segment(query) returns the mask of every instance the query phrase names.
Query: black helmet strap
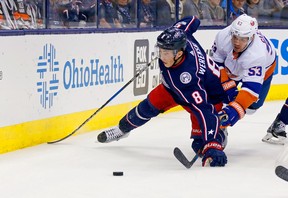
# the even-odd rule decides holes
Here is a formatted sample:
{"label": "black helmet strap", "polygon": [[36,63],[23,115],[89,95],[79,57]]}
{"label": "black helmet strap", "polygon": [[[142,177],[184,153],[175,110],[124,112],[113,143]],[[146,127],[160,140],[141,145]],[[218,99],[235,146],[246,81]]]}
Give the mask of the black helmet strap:
{"label": "black helmet strap", "polygon": [[[182,58],[184,54],[184,50],[182,49],[180,50],[174,50],[174,59],[173,57],[174,61],[174,62],[172,66],[176,65],[177,61],[181,58]],[[181,56],[179,56],[176,60],[175,58],[178,51],[182,51],[183,52]]]}

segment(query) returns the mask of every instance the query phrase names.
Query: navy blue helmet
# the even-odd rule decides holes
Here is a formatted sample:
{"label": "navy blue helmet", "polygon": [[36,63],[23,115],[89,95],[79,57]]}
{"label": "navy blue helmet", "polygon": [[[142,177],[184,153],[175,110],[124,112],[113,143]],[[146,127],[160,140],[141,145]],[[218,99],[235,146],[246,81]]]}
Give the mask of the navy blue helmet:
{"label": "navy blue helmet", "polygon": [[187,41],[186,35],[184,31],[175,27],[169,27],[160,34],[157,38],[157,42],[156,46],[163,49],[172,50],[185,50],[186,46],[186,39]]}

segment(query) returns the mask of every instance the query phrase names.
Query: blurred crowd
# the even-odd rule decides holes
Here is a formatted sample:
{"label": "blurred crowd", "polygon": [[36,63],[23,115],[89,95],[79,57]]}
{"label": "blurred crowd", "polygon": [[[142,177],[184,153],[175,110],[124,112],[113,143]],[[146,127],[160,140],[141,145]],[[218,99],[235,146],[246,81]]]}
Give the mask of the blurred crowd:
{"label": "blurred crowd", "polygon": [[168,26],[177,20],[187,16],[195,15],[201,20],[201,26],[225,26],[231,23],[238,16],[245,13],[258,19],[260,26],[288,26],[288,0],[48,0],[0,0],[0,29],[29,29],[52,28],[83,28],[87,27],[100,28],[145,28]]}

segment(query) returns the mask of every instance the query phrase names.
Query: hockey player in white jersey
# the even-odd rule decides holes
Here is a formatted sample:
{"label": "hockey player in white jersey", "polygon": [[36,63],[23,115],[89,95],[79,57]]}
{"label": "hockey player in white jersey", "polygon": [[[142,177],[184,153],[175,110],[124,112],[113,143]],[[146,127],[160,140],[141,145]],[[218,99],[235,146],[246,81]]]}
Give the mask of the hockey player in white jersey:
{"label": "hockey player in white jersey", "polygon": [[[253,113],[262,106],[270,88],[274,70],[276,65],[276,53],[273,45],[258,29],[258,24],[256,19],[244,14],[234,20],[232,24],[219,32],[217,35],[212,49],[213,51],[212,59],[221,67],[221,79],[222,85],[228,96],[227,106],[222,109],[219,113],[219,117],[226,116],[222,121],[222,127],[232,126],[247,113]],[[238,84],[242,86],[237,89]]]}

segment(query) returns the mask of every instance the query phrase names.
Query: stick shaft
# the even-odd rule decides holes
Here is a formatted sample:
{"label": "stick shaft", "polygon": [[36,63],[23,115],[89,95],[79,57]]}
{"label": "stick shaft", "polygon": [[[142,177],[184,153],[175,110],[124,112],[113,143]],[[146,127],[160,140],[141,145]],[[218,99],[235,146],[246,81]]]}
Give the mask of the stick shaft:
{"label": "stick shaft", "polygon": [[56,143],[64,140],[71,136],[79,130],[84,125],[89,121],[99,112],[109,103],[118,95],[130,84],[142,73],[150,67],[153,61],[154,62],[157,58],[157,57],[153,59],[152,58],[151,62],[150,62],[144,67],[131,79],[122,87],[110,98],[99,108],[89,117],[80,125],[73,131],[71,133],[64,137],[60,139],[54,141],[48,142],[46,143],[51,144]]}

